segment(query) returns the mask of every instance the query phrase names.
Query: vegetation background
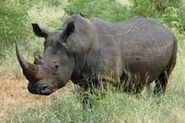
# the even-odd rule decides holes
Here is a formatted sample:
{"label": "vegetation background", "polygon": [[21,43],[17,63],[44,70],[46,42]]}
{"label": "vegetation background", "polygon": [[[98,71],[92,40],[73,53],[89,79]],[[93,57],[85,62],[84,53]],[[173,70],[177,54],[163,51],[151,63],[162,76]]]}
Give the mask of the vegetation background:
{"label": "vegetation background", "polygon": [[[81,123],[107,122],[120,123],[141,123],[145,122],[154,123],[158,122],[171,123],[185,123],[185,117],[185,52],[185,0],[104,0],[23,0],[1,0],[0,3],[0,101],[0,122],[23,122],[27,123],[36,122],[49,122],[47,123],[53,122],[66,123],[70,122]],[[144,90],[141,95],[137,96],[129,95],[118,92],[108,91],[103,99],[97,100],[94,95],[90,95],[92,104],[92,108],[86,107],[84,108],[80,100],[81,98],[77,87],[70,82],[66,87],[47,97],[33,95],[29,94],[26,88],[27,83],[16,60],[14,44],[16,40],[20,44],[23,55],[32,62],[33,58],[33,52],[42,53],[43,47],[43,40],[33,35],[31,24],[32,22],[36,22],[46,28],[53,30],[61,26],[63,22],[66,18],[75,13],[82,13],[88,17],[94,17],[103,19],[111,22],[115,22],[136,16],[152,17],[161,22],[175,34],[178,40],[178,55],[177,64],[168,85],[166,94],[159,98],[154,96],[152,93],[152,87]]]}

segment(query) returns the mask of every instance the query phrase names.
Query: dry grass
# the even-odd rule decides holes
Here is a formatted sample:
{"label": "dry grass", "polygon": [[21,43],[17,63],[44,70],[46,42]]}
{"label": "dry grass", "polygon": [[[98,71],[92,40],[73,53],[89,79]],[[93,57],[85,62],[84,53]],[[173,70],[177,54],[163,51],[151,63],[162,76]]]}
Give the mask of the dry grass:
{"label": "dry grass", "polygon": [[50,96],[42,96],[30,94],[27,89],[27,83],[26,79],[19,79],[12,76],[6,77],[8,76],[1,76],[0,79],[0,122],[8,122],[10,121],[12,116],[18,111],[25,111],[30,109],[34,109],[35,106],[47,106],[52,104],[52,102],[57,101],[64,95],[65,95],[75,88],[70,83],[64,88],[56,92]]}
{"label": "dry grass", "polygon": [[131,4],[130,0],[117,0],[118,2],[124,5],[130,5]]}

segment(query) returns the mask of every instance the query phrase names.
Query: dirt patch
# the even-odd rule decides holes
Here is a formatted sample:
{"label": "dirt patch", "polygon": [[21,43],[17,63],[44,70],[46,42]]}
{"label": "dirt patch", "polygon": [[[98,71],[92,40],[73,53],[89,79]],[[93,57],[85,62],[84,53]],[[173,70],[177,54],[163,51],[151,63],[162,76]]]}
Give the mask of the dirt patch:
{"label": "dirt patch", "polygon": [[50,96],[42,96],[30,94],[27,89],[27,83],[26,79],[17,79],[14,77],[10,78],[4,77],[0,77],[0,122],[9,122],[14,113],[18,111],[18,109],[25,110],[29,109],[27,108],[32,108],[39,105],[42,106],[46,106],[52,104],[52,102],[56,101],[60,98],[61,100],[62,95],[63,95],[69,92],[73,89],[71,83],[66,87],[64,89],[60,89],[60,90],[54,93]]}

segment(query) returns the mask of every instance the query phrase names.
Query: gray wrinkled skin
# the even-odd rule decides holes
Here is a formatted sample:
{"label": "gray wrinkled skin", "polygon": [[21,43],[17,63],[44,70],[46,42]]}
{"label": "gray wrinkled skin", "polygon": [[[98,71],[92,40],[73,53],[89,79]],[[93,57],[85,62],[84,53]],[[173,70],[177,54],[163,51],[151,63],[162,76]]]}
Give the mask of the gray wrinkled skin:
{"label": "gray wrinkled skin", "polygon": [[[175,65],[176,59],[177,42],[173,34],[159,23],[152,19],[141,17],[137,17],[117,23],[109,23],[99,19],[88,19],[78,15],[73,15],[66,20],[62,27],[55,32],[49,32],[35,24],[33,24],[33,28],[34,32],[37,36],[45,38],[44,47],[44,54],[38,61],[38,57],[34,62],[37,67],[37,72],[30,77],[29,72],[24,72],[24,74],[29,82],[28,89],[32,94],[48,95],[61,88],[70,80],[77,84],[85,89],[90,88],[101,88],[109,83],[116,87],[121,86],[124,91],[137,93],[141,91],[145,86],[149,85],[152,81],[156,80],[156,85],[153,93],[161,93],[165,92],[168,79]],[[35,79],[28,79],[29,78],[34,78]]]}

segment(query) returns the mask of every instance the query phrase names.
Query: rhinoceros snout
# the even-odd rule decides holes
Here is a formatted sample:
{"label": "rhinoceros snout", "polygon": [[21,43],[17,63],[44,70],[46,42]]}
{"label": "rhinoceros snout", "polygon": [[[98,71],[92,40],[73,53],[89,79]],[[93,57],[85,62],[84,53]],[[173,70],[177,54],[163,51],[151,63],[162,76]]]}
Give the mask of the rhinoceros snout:
{"label": "rhinoceros snout", "polygon": [[30,83],[29,81],[28,87],[28,91],[33,94],[45,95],[49,95],[53,92],[51,88],[45,85],[41,86],[36,83]]}
{"label": "rhinoceros snout", "polygon": [[38,92],[37,85],[29,82],[28,84],[28,88],[27,86],[29,92],[33,94],[37,94]]}
{"label": "rhinoceros snout", "polygon": [[44,86],[42,87],[41,87],[40,91],[42,95],[48,95],[52,93],[52,91],[49,87],[45,86]]}

